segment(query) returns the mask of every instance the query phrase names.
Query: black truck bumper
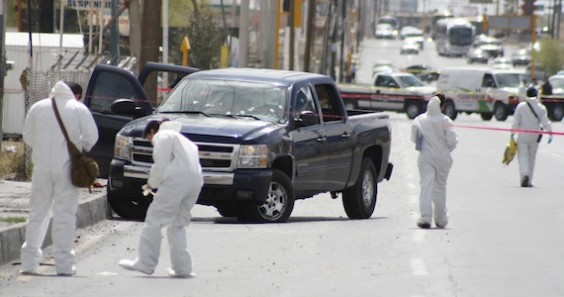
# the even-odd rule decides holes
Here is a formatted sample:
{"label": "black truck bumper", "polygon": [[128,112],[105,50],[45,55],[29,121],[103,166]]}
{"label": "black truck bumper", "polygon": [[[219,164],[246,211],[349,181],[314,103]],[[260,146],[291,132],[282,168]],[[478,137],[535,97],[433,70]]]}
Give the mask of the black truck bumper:
{"label": "black truck bumper", "polygon": [[[232,172],[203,172],[204,178],[204,184],[197,203],[203,205],[212,205],[235,204],[247,203],[252,204],[261,204],[265,202],[272,177],[272,171],[269,169],[239,169]],[[141,196],[141,186],[147,183],[149,167],[132,166],[128,162],[114,159],[111,163],[109,173],[109,185],[108,190],[115,194],[121,194],[128,197],[135,196]]]}

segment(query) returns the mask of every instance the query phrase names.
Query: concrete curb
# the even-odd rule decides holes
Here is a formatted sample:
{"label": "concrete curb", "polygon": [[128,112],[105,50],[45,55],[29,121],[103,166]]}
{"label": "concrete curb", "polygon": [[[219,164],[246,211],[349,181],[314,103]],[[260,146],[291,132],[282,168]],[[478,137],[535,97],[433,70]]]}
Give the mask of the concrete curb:
{"label": "concrete curb", "polygon": [[[105,191],[92,197],[79,202],[77,213],[77,228],[84,228],[95,224],[111,217],[111,213],[107,204],[106,194]],[[3,265],[20,258],[20,250],[25,238],[25,223],[18,223],[0,230],[0,265]],[[44,246],[47,246],[51,244],[51,240],[50,227],[49,228],[45,239]],[[49,224],[51,225],[52,221],[52,217]]]}

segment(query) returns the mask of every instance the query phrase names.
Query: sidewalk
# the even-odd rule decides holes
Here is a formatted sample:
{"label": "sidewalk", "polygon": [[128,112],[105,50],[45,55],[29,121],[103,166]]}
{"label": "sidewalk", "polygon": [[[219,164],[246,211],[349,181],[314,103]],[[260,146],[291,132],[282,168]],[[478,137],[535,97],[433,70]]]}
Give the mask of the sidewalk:
{"label": "sidewalk", "polygon": [[[21,182],[5,180],[0,180],[0,265],[8,263],[19,258],[21,245],[23,244],[25,231],[25,223],[28,213],[28,205],[31,188],[31,182]],[[79,189],[79,204],[77,214],[77,228],[81,228],[90,226],[109,217],[109,209],[106,201],[106,187],[101,188],[93,188],[90,194],[87,189]],[[49,231],[45,243],[47,245],[51,244],[50,232]],[[98,179],[102,185],[106,185],[106,180]]]}

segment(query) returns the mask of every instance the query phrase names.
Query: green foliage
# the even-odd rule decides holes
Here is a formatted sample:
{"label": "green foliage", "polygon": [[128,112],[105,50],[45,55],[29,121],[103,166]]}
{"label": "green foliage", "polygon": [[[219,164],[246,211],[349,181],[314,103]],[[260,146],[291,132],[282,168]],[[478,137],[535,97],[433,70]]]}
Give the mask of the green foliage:
{"label": "green foliage", "polygon": [[540,43],[540,50],[537,52],[533,52],[533,57],[535,64],[540,66],[546,73],[549,76],[553,75],[564,67],[564,48],[558,41],[551,38],[544,38]]}
{"label": "green foliage", "polygon": [[[220,49],[225,39],[224,32],[216,21],[218,19],[215,12],[206,6],[200,6],[197,17],[194,13],[187,18],[187,26],[183,28],[179,28],[171,31],[171,49],[179,49],[184,36],[188,36],[191,48],[189,59],[189,66],[193,66],[202,69],[208,69],[217,68],[219,64]],[[174,50],[170,55],[172,61],[176,61],[177,65],[182,63],[182,54],[178,51]]]}

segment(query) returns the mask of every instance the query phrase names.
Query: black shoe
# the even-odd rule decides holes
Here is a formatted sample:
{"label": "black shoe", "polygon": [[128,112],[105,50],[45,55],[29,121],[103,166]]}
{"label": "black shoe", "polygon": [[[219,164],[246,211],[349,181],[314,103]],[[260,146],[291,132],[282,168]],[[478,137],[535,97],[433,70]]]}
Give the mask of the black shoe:
{"label": "black shoe", "polygon": [[423,219],[419,219],[417,222],[417,226],[422,229],[429,229],[431,228],[431,224],[422,220]]}
{"label": "black shoe", "polygon": [[521,187],[531,187],[531,184],[529,182],[529,178],[528,176],[524,176],[521,182]]}

